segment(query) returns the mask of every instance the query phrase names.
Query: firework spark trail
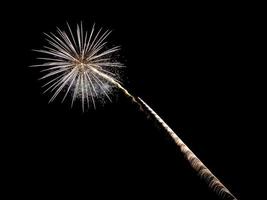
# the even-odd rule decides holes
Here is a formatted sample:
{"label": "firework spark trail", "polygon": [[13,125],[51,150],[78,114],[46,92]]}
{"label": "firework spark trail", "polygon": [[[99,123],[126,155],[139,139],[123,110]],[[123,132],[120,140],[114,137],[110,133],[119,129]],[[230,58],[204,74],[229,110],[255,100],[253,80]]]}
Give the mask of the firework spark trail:
{"label": "firework spark trail", "polygon": [[123,86],[113,79],[108,76],[104,74],[100,74],[98,75],[102,76],[113,83],[114,84],[124,92],[124,94],[131,98],[132,101],[138,105],[141,111],[145,112],[145,110],[149,112],[157,121],[171,137],[180,149],[181,152],[188,161],[192,167],[200,177],[202,179],[208,184],[209,188],[215,192],[219,196],[223,199],[232,200],[237,200],[234,196],[216,177],[199,159],[177,135],[164,121],[158,114],[139,97],[137,99],[126,90]]}
{"label": "firework spark trail", "polygon": [[119,88],[126,96],[130,98],[132,102],[139,106],[140,111],[146,113],[150,116],[154,117],[157,121],[171,137],[180,149],[182,153],[199,176],[207,182],[208,186],[220,196],[226,199],[237,200],[230,192],[195,155],[183,142],[167,124],[140,98],[136,98],[127,91],[120,83],[118,75],[114,70],[123,66],[121,63],[114,61],[112,54],[120,49],[118,46],[106,50],[106,44],[105,40],[111,32],[107,30],[103,34],[101,29],[96,32],[94,26],[89,34],[83,30],[82,24],[77,26],[76,33],[72,31],[69,25],[67,24],[69,32],[67,32],[57,29],[57,35],[53,33],[46,34],[49,45],[44,47],[43,50],[35,50],[47,56],[37,58],[46,62],[44,63],[31,66],[34,67],[45,67],[42,71],[48,73],[39,79],[49,80],[43,86],[45,89],[44,93],[49,91],[54,93],[49,102],[54,101],[61,92],[65,93],[62,102],[63,102],[69,93],[72,97],[71,106],[76,99],[81,99],[83,112],[86,102],[88,106],[92,103],[95,109],[97,99],[101,98],[102,95],[111,101],[109,95],[110,91],[113,86]]}
{"label": "firework spark trail", "polygon": [[186,159],[187,159],[191,166],[197,173],[200,177],[202,179],[208,184],[209,188],[210,188],[222,198],[225,199],[233,200],[237,200],[234,196],[213,174],[198,158],[177,135],[161,118],[156,112],[145,103],[142,99],[138,97],[138,102],[140,102],[147,110],[161,125],[164,129],[171,137],[180,149],[180,150]]}

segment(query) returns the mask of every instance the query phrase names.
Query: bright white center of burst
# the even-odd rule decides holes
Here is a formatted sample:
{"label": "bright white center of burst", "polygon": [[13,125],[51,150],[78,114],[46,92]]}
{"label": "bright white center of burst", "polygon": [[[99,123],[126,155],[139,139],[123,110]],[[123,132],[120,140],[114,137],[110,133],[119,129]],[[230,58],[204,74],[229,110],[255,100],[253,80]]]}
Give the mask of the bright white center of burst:
{"label": "bright white center of burst", "polygon": [[79,73],[83,74],[84,73],[88,71],[89,70],[95,71],[99,68],[102,68],[100,67],[99,66],[90,64],[91,63],[85,60],[80,60],[82,61],[78,61],[74,62],[73,67],[74,68],[78,69]]}
{"label": "bright white center of burst", "polygon": [[79,70],[79,71],[83,73],[85,71],[89,68],[89,65],[82,62],[78,62],[80,63],[76,64],[75,68],[76,66]]}
{"label": "bright white center of burst", "polygon": [[120,47],[116,46],[111,48],[106,48],[106,42],[105,40],[110,33],[110,31],[101,32],[101,29],[95,33],[94,26],[90,33],[83,31],[82,25],[78,26],[76,32],[73,32],[68,25],[69,32],[62,31],[58,28],[58,34],[46,34],[49,45],[44,47],[44,49],[36,51],[47,55],[43,58],[46,62],[37,66],[47,67],[43,71],[48,73],[40,79],[47,79],[47,83],[43,86],[48,88],[46,88],[45,92],[50,91],[54,93],[50,100],[53,101],[60,93],[64,94],[62,101],[69,95],[72,99],[72,104],[77,98],[81,100],[83,110],[84,108],[84,104],[93,105],[95,108],[95,100],[107,98],[110,100],[109,94],[114,85],[118,84],[117,80],[118,76],[117,69],[123,66],[118,62],[114,61],[112,54],[118,51]]}

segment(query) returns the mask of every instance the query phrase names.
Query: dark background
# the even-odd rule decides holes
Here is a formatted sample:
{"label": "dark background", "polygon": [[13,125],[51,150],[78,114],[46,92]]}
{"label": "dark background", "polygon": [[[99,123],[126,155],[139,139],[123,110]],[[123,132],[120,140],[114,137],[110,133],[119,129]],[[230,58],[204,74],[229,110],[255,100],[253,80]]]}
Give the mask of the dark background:
{"label": "dark background", "polygon": [[243,98],[246,86],[244,82],[245,70],[239,61],[243,59],[244,35],[240,28],[243,22],[243,15],[237,14],[236,9],[228,5],[192,4],[186,5],[153,3],[148,5],[136,3],[94,3],[90,1],[82,2],[77,1],[61,4],[52,2],[15,4],[8,7],[9,13],[4,21],[2,43],[6,54],[5,65],[1,68],[7,71],[1,75],[4,82],[2,86],[4,99],[3,110],[5,114],[3,141],[7,180],[5,185],[10,189],[9,195],[37,199],[44,197],[50,197],[84,199],[99,199],[103,197],[122,199],[136,198],[161,199],[218,199],[197,176],[191,169],[170,138],[133,105],[126,97],[118,92],[113,99],[113,103],[108,103],[103,106],[98,105],[96,110],[92,109],[84,113],[78,108],[71,109],[69,104],[62,104],[58,101],[48,104],[49,96],[42,94],[39,70],[26,67],[36,63],[36,54],[30,50],[42,48],[44,38],[42,32],[54,32],[56,25],[64,29],[66,21],[74,25],[82,20],[88,30],[94,22],[99,26],[114,30],[110,38],[111,42],[123,46],[120,53],[121,61],[127,66],[124,85],[134,94],[143,98],[173,129],[193,151],[227,187],[237,197],[241,197],[241,180],[243,163],[241,159],[243,139],[247,135],[243,132],[245,115]]}

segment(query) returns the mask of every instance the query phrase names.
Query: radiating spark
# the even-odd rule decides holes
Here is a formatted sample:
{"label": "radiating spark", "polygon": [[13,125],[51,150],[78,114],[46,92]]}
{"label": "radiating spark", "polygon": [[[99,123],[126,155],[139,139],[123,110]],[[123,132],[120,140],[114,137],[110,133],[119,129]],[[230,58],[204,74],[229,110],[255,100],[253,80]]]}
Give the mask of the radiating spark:
{"label": "radiating spark", "polygon": [[107,30],[103,32],[101,28],[97,32],[94,24],[89,35],[84,29],[82,23],[76,27],[76,31],[72,31],[70,26],[67,22],[68,31],[64,31],[58,28],[56,33],[45,33],[47,44],[48,45],[39,50],[33,50],[45,55],[45,57],[40,57],[37,59],[45,61],[43,63],[30,66],[33,67],[40,67],[45,68],[40,72],[45,73],[39,80],[43,79],[47,81],[43,87],[46,88],[44,92],[53,92],[52,96],[49,101],[50,102],[54,101],[60,93],[63,93],[62,103],[68,95],[72,96],[71,106],[79,98],[81,101],[83,111],[86,108],[84,104],[96,106],[96,98],[100,98],[104,96],[111,101],[110,94],[110,90],[119,83],[118,78],[118,73],[114,73],[115,69],[123,67],[121,63],[115,61],[112,55],[120,50],[119,45],[108,49],[106,40],[112,31]]}

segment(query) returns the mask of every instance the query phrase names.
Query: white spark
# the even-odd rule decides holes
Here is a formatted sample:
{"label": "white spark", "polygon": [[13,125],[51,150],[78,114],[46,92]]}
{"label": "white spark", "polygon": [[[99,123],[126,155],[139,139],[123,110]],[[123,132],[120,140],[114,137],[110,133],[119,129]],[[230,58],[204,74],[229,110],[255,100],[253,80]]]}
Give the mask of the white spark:
{"label": "white spark", "polygon": [[82,104],[82,109],[85,110],[85,103],[89,107],[91,103],[95,109],[96,98],[100,98],[104,96],[111,101],[110,94],[113,87],[119,85],[117,69],[124,66],[119,62],[114,61],[113,54],[117,52],[120,48],[116,46],[108,49],[106,39],[110,35],[111,31],[108,30],[104,32],[100,28],[97,32],[94,25],[89,35],[87,31],[84,32],[82,23],[76,27],[76,32],[73,31],[67,22],[68,31],[64,31],[58,28],[56,33],[45,34],[48,45],[43,47],[41,50],[33,50],[46,55],[45,57],[37,58],[44,61],[44,63],[30,66],[33,67],[45,67],[41,72],[47,73],[40,78],[48,81],[42,86],[45,88],[44,93],[49,92],[54,92],[49,102],[54,101],[60,93],[65,93],[62,99],[62,103],[68,95],[72,95],[72,106],[76,99],[80,99]]}

